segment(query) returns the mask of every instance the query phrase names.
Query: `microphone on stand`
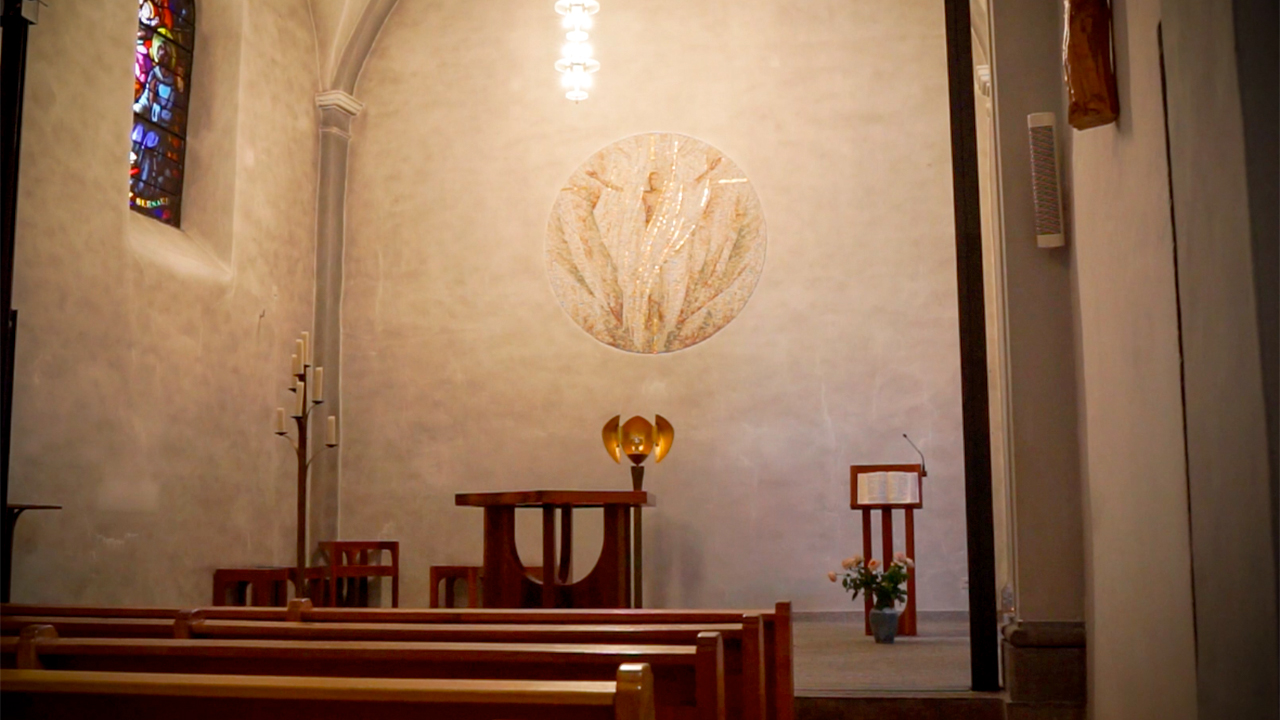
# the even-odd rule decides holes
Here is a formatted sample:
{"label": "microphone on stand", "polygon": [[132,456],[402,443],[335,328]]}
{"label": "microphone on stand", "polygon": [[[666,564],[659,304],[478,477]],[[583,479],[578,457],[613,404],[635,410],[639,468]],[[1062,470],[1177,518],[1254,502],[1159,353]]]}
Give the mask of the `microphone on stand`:
{"label": "microphone on stand", "polygon": [[915,450],[920,457],[921,461],[921,476],[927,476],[927,473],[924,455],[916,445],[905,432],[903,436],[907,441]]}

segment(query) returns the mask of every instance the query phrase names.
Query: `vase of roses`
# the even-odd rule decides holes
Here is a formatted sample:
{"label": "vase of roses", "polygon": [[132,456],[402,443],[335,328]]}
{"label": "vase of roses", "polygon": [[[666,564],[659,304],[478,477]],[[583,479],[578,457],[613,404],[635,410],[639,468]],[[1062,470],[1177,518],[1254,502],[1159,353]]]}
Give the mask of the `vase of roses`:
{"label": "vase of roses", "polygon": [[841,562],[844,573],[828,572],[828,579],[832,582],[841,582],[845,590],[852,593],[851,600],[856,601],[860,593],[864,593],[872,599],[873,608],[870,613],[869,620],[876,643],[893,643],[896,636],[899,614],[896,604],[906,600],[905,584],[908,578],[910,568],[914,567],[913,560],[902,553],[896,553],[892,561],[884,568],[878,559],[865,559],[858,554]]}

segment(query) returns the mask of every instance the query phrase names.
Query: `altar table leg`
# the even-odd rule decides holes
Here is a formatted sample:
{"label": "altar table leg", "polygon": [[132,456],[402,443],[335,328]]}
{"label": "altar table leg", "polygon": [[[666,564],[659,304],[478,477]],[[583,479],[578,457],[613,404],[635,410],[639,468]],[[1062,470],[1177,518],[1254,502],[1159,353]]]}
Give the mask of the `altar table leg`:
{"label": "altar table leg", "polygon": [[558,572],[558,581],[560,585],[568,585],[572,583],[572,562],[573,558],[572,541],[573,532],[572,521],[572,506],[566,505],[560,507],[560,530],[561,534],[560,555],[560,562]]}
{"label": "altar table leg", "polygon": [[557,597],[557,580],[555,550],[555,506],[547,505],[542,507],[543,523],[543,548],[542,597],[542,607],[547,608],[555,608]]}
{"label": "altar table leg", "polygon": [[643,556],[642,552],[643,540],[641,506],[637,505],[634,509],[634,600],[633,608],[643,608]]}
{"label": "altar table leg", "polygon": [[522,605],[523,575],[518,558],[515,541],[515,506],[490,506],[485,509],[483,606],[487,608],[518,608]]}
{"label": "altar table leg", "polygon": [[630,521],[630,507],[625,505],[604,505],[604,527],[602,549],[598,562],[586,581],[580,585],[581,592],[573,598],[573,607],[624,608],[629,607],[631,596],[631,571],[630,558],[631,544]]}

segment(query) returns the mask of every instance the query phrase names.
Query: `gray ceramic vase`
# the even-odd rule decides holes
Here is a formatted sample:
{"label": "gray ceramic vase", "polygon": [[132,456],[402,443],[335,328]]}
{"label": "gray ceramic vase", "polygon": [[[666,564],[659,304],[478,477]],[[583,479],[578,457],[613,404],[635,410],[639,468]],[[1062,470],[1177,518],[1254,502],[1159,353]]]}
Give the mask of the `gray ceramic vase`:
{"label": "gray ceramic vase", "polygon": [[893,643],[896,636],[900,611],[896,609],[881,610],[872,608],[869,618],[872,631],[876,643]]}

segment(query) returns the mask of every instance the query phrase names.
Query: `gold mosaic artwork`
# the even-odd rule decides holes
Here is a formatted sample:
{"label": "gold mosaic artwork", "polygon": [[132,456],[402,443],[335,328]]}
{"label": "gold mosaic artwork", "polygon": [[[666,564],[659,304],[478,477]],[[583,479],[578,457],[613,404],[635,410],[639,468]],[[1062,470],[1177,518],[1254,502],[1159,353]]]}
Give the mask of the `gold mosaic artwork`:
{"label": "gold mosaic artwork", "polygon": [[563,309],[580,327],[604,344],[635,353],[664,353],[686,348],[709,338],[735,318],[747,302],[758,281],[764,262],[766,242],[765,223],[759,201],[745,174],[719,150],[693,137],[669,133],[651,133],[624,138],[595,153],[572,174],[558,195],[548,222],[546,260],[551,287]]}

